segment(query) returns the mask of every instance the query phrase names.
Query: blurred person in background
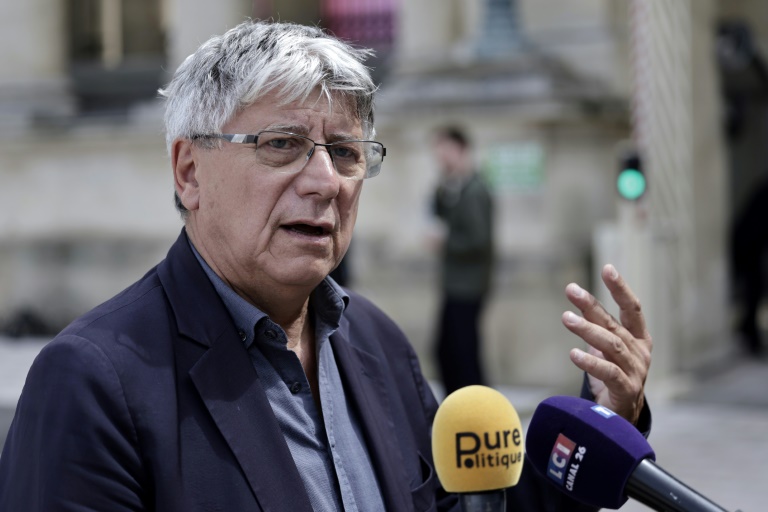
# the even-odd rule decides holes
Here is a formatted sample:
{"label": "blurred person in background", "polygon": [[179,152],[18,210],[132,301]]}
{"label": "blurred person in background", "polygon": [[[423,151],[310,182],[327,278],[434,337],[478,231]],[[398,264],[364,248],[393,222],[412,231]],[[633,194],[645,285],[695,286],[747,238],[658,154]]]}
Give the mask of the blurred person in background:
{"label": "blurred person in background", "polygon": [[456,127],[443,127],[436,131],[433,149],[440,172],[440,180],[433,197],[433,212],[443,223],[443,240],[438,242],[440,257],[440,302],[434,347],[441,378],[446,395],[464,386],[487,383],[483,369],[481,342],[481,316],[489,294],[494,261],[494,217],[493,198],[487,185],[475,166],[469,140],[464,131]]}
{"label": "blurred person in background", "polygon": [[[347,252],[365,179],[378,175],[386,151],[374,138],[372,103],[375,86],[363,61],[368,55],[312,27],[248,21],[206,42],[180,66],[166,90],[166,130],[177,203],[185,225],[163,261],[128,289],[74,321],[45,346],[30,369],[0,461],[0,510],[11,512],[103,511],[415,511],[458,510],[457,498],[441,490],[431,455],[431,427],[438,405],[421,372],[414,350],[398,327],[373,304],[327,277]],[[607,266],[603,279],[622,309],[622,326],[602,309],[592,295],[571,283],[565,293],[582,314],[565,313],[563,323],[594,348],[588,353],[572,349],[573,364],[590,375],[587,395],[646,430],[650,424],[643,389],[650,362],[651,343],[636,298],[612,267]],[[588,510],[555,493],[525,465],[520,483],[511,494],[510,506],[519,511]]]}
{"label": "blurred person in background", "polygon": [[736,291],[736,304],[739,308],[736,329],[742,347],[751,357],[761,357],[764,353],[763,335],[759,320],[759,311],[766,294],[766,266],[768,262],[768,188],[768,179],[763,179],[749,197],[743,210],[735,217],[731,231],[730,243],[732,272]]}

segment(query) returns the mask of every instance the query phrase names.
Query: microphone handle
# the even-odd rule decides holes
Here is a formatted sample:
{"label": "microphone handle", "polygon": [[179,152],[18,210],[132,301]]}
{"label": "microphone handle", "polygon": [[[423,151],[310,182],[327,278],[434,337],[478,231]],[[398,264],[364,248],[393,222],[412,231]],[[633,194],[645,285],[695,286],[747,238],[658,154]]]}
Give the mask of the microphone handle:
{"label": "microphone handle", "polygon": [[625,488],[628,496],[640,502],[656,511],[667,512],[729,512],[681,482],[649,459],[644,459],[633,472],[629,479]]}
{"label": "microphone handle", "polygon": [[506,512],[506,491],[502,489],[498,490],[474,493],[462,493],[458,495],[462,512]]}

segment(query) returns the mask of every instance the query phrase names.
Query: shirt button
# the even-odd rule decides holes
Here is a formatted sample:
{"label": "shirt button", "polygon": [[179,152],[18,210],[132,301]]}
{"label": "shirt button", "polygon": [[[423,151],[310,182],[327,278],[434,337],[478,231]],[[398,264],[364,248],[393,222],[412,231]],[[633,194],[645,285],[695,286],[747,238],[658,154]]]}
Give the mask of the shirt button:
{"label": "shirt button", "polygon": [[245,331],[241,330],[238,331],[239,338],[240,336],[241,341],[246,341],[246,335]]}
{"label": "shirt button", "polygon": [[268,339],[273,340],[275,339],[277,335],[275,331],[270,329],[268,330],[266,330],[264,334]]}
{"label": "shirt button", "polygon": [[295,382],[290,386],[290,390],[293,395],[297,394],[301,391],[302,387],[301,383],[299,382]]}

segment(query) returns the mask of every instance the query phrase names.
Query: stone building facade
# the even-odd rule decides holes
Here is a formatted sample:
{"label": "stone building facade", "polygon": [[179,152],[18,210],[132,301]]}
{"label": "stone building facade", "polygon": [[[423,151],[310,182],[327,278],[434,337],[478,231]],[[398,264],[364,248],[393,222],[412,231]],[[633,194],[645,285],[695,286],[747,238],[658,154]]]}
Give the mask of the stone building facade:
{"label": "stone building facade", "polygon": [[[492,182],[497,200],[497,235],[500,260],[493,299],[485,318],[485,357],[494,383],[570,388],[580,378],[567,361],[567,349],[576,342],[560,324],[560,313],[569,307],[561,290],[572,280],[599,291],[594,275],[602,263],[613,260],[642,296],[657,342],[654,369],[664,387],[730,350],[726,244],[728,223],[740,200],[730,189],[743,191],[757,171],[740,167],[743,178],[734,183],[728,143],[721,136],[721,74],[716,62],[717,22],[722,19],[766,20],[760,1],[680,0],[678,9],[670,11],[666,0],[491,0],[471,2],[460,0],[369,0],[351,3],[338,0],[56,0],[29,0],[0,5],[0,184],[0,321],[7,325],[27,311],[54,329],[120,290],[161,259],[182,224],[172,206],[172,179],[162,133],[162,106],[155,93],[176,66],[204,40],[249,16],[320,24],[379,50],[372,64],[382,85],[377,102],[377,137],[389,148],[383,173],[365,184],[358,225],[349,257],[355,286],[372,297],[405,328],[430,375],[435,255],[424,242],[433,225],[427,202],[437,174],[428,149],[432,129],[447,123],[464,125],[476,143],[478,165]],[[627,204],[618,199],[614,183],[620,151],[640,141],[647,145],[650,190],[639,204]],[[669,211],[653,187],[662,184],[683,194]],[[766,39],[767,24],[753,27],[758,50]],[[751,149],[739,148],[738,162],[748,162]],[[642,44],[654,33],[665,46]],[[659,67],[671,56],[672,68]]]}

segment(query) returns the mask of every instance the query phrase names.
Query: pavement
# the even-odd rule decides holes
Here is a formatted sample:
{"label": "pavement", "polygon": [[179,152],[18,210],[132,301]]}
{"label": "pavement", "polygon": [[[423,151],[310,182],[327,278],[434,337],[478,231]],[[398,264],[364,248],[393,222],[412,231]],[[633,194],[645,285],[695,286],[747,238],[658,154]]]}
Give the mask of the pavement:
{"label": "pavement", "polygon": [[[651,405],[653,413],[653,426],[649,441],[656,453],[656,463],[687,485],[729,511],[756,512],[768,510],[768,381],[768,361],[735,357],[722,363],[722,367],[698,378],[691,389],[679,396]],[[649,509],[631,500],[620,510],[625,511],[645,511]]]}
{"label": "pavement", "polygon": [[[756,512],[768,510],[768,359],[758,360],[733,355],[705,374],[698,376],[685,392],[677,395],[649,399],[653,413],[653,428],[649,441],[656,453],[656,463],[686,484],[729,511]],[[0,338],[0,445],[4,442],[28,370],[34,358],[48,340],[42,339],[13,340]],[[547,389],[498,386],[499,390],[507,396],[520,414],[525,427],[536,404],[550,395]],[[630,499],[620,510],[624,512],[642,512],[650,509]],[[439,398],[442,392],[438,383],[432,383]]]}

